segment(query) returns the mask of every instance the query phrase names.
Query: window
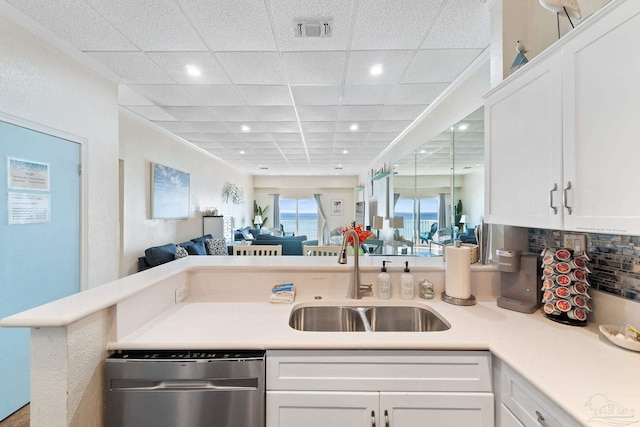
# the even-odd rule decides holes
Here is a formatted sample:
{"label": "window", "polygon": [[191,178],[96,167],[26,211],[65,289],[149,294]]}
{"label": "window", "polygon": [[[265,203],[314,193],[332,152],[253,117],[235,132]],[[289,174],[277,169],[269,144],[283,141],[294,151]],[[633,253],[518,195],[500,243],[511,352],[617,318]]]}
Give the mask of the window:
{"label": "window", "polygon": [[[420,198],[417,202],[417,206],[414,205],[414,199],[410,198],[404,198],[400,197],[395,205],[394,213],[394,217],[402,216],[404,220],[404,228],[398,231],[401,236],[408,240],[417,241],[416,236],[427,236],[433,223],[437,223],[438,211],[438,198]],[[419,221],[415,222],[414,218],[419,218]]]}
{"label": "window", "polygon": [[281,198],[279,207],[280,209],[280,223],[286,236],[295,235],[306,235],[309,241],[318,239],[318,213],[317,204],[314,198]]}

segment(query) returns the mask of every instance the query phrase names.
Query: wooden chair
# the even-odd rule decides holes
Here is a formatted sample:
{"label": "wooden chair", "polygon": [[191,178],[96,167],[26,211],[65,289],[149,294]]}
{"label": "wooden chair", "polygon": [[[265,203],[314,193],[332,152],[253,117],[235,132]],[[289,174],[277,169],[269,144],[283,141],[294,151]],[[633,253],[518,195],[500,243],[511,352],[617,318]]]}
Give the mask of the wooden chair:
{"label": "wooden chair", "polygon": [[340,252],[340,246],[305,246],[303,255],[308,256],[338,256]]}
{"label": "wooden chair", "polygon": [[234,255],[239,256],[282,256],[282,245],[251,245],[249,246],[234,246],[233,251]]}

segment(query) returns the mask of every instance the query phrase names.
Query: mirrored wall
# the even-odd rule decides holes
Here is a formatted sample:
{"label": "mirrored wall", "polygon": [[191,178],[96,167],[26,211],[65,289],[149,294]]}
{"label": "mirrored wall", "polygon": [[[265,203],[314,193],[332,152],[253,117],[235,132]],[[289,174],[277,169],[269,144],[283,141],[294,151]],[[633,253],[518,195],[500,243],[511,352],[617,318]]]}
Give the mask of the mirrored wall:
{"label": "mirrored wall", "polygon": [[480,108],[462,120],[449,126],[440,134],[419,146],[409,155],[397,160],[393,166],[393,198],[389,216],[396,219],[389,220],[389,229],[384,236],[385,244],[383,254],[392,255],[442,256],[443,246],[458,238],[466,243],[475,243],[475,226],[480,223],[484,209],[484,110]]}

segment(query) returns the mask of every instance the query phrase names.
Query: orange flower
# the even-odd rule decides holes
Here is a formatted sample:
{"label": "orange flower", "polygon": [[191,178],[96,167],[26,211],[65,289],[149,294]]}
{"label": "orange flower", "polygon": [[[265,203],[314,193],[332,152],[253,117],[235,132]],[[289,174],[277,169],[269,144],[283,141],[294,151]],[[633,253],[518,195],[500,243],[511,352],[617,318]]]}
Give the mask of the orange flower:
{"label": "orange flower", "polygon": [[[360,243],[362,243],[374,234],[370,231],[363,228],[365,227],[361,224],[354,226],[348,226],[341,229],[343,235],[348,231],[346,230],[353,229],[357,233]],[[350,235],[348,238],[349,243],[353,244],[353,236]]]}

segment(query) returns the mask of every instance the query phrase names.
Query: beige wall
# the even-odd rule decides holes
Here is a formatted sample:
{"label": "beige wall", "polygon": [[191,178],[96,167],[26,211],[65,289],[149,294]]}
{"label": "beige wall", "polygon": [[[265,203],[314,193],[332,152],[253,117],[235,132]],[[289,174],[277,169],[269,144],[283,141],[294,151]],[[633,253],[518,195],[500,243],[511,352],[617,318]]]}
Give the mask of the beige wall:
{"label": "beige wall", "polygon": [[117,86],[53,47],[49,44],[0,15],[0,114],[69,134],[86,141],[83,145],[86,155],[83,166],[86,182],[84,205],[84,265],[86,269],[83,280],[85,287],[94,287],[118,278],[118,190],[117,186],[118,138]]}
{"label": "beige wall", "polygon": [[[253,209],[253,184],[251,176],[213,158],[169,135],[126,113],[120,113],[120,157],[123,161],[124,192],[123,197],[124,221],[122,276],[137,272],[137,258],[144,255],[145,248],[171,243],[179,243],[202,235],[202,212],[205,208],[216,207],[221,215],[234,217],[236,228],[249,224]],[[191,199],[191,207],[190,218],[183,220],[151,219],[150,205],[151,195],[151,171],[150,166],[152,162],[161,164],[190,173]],[[245,205],[237,205],[222,202],[222,190],[226,182],[237,184],[245,190]]]}

